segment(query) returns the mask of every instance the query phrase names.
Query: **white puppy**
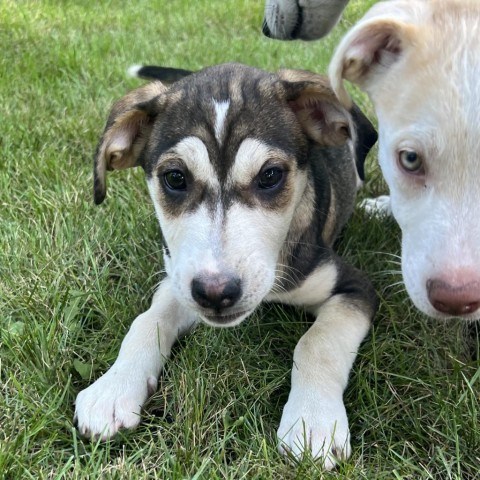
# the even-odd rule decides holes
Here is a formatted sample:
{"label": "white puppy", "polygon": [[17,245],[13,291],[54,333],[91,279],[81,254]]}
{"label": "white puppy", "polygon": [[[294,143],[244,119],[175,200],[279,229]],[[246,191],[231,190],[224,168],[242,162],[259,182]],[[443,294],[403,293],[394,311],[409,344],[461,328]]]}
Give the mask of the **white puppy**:
{"label": "white puppy", "polygon": [[391,194],[391,210],[402,230],[402,270],[407,291],[417,307],[429,316],[443,318],[460,316],[466,319],[480,319],[480,223],[477,216],[480,203],[480,48],[480,2],[471,0],[398,0],[377,3],[343,39],[332,60],[329,73],[333,87],[344,105],[349,105],[349,97],[342,83],[346,79],[360,86],[371,97],[379,122],[379,161]]}

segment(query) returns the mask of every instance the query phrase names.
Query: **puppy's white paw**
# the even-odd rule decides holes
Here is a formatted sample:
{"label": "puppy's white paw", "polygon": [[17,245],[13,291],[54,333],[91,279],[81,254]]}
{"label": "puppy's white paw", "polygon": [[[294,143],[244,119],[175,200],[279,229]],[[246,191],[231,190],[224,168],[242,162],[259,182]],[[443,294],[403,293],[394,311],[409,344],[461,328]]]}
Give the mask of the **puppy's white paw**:
{"label": "puppy's white paw", "polygon": [[315,392],[298,392],[294,395],[292,391],[284,408],[278,432],[280,454],[291,455],[299,461],[308,449],[314,458],[322,462],[325,469],[330,470],[336,466],[337,459],[348,459],[351,453],[348,422],[344,405],[341,398],[335,401],[322,399],[320,395]]}
{"label": "puppy's white paw", "polygon": [[140,372],[119,368],[114,366],[95,382],[87,388],[79,393],[75,402],[75,413],[74,420],[80,433],[84,436],[104,440],[112,437],[122,428],[128,429],[135,428],[140,422],[141,407],[149,396],[156,390],[157,380],[154,376],[146,377]]}
{"label": "puppy's white paw", "polygon": [[364,200],[360,203],[360,208],[364,209],[366,213],[372,216],[392,216],[390,197],[391,196],[383,195],[378,197]]}

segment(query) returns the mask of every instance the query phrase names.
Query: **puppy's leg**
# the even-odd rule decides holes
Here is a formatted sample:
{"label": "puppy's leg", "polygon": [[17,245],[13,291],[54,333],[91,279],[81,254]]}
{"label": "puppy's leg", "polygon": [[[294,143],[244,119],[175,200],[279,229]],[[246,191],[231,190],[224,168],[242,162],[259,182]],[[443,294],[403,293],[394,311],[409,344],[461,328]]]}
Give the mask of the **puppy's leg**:
{"label": "puppy's leg", "polygon": [[122,343],[118,357],[110,369],[89,387],[78,394],[76,401],[75,418],[79,430],[84,436],[106,439],[114,435],[122,428],[134,428],[139,424],[141,407],[149,396],[156,390],[158,377],[166,359],[170,354],[172,346],[178,337],[195,323],[196,315],[180,305],[172,295],[170,279],[167,277],[161,284],[154,296],[150,309],[136,318]]}
{"label": "puppy's leg", "polygon": [[354,361],[359,346],[369,329],[370,321],[376,306],[375,294],[369,283],[357,286],[351,278],[342,288],[338,283],[334,290],[339,291],[315,309],[316,321],[300,340],[295,349],[292,373],[292,385],[288,401],[285,405],[278,433],[281,452],[293,454],[297,458],[301,458],[305,450],[310,450],[313,456],[323,461],[326,469],[330,470],[335,466],[337,458],[346,459],[350,456],[349,426],[343,399],[343,392],[346,387],[350,370]]}
{"label": "puppy's leg", "polygon": [[360,207],[364,209],[366,213],[372,216],[392,216],[391,203],[390,196],[386,195],[382,195],[375,198],[369,198],[364,200],[360,203]]}

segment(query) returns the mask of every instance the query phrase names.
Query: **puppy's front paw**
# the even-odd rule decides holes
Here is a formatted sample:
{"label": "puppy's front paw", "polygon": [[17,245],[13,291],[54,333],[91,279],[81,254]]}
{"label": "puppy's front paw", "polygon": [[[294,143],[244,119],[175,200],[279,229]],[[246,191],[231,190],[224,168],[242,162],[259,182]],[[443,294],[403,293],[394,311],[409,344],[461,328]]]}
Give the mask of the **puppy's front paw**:
{"label": "puppy's front paw", "polygon": [[363,200],[360,204],[360,208],[364,209],[366,213],[372,216],[391,216],[392,214],[390,196],[384,195],[374,198],[370,198]]}
{"label": "puppy's front paw", "polygon": [[138,372],[112,366],[112,368],[90,386],[79,393],[75,402],[75,413],[74,420],[80,433],[87,437],[105,440],[112,437],[122,428],[130,429],[136,427],[140,422],[140,414],[141,408],[145,401],[156,389],[157,379],[153,376],[147,377]]}
{"label": "puppy's front paw", "polygon": [[351,452],[349,437],[348,421],[344,405],[341,398],[336,401],[322,399],[320,394],[315,392],[291,392],[289,399],[284,408],[278,432],[280,453],[291,455],[296,459],[300,460],[304,454],[308,450],[314,458],[322,462],[326,471],[334,468],[338,459],[347,459]]}

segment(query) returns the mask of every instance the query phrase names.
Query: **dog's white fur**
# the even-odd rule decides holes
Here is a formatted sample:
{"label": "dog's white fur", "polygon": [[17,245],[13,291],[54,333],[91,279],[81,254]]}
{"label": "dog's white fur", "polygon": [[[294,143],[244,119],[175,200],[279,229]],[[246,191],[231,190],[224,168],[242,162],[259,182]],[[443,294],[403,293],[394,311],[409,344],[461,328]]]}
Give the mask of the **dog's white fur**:
{"label": "dog's white fur", "polygon": [[221,145],[223,140],[224,126],[225,121],[228,110],[230,103],[228,100],[220,102],[213,100],[215,111],[216,118],[215,119],[215,135],[217,140]]}
{"label": "dog's white fur", "polygon": [[[379,124],[379,161],[391,195],[390,202],[375,200],[366,207],[390,209],[402,230],[402,271],[407,291],[417,307],[429,316],[444,318],[455,315],[436,309],[428,298],[428,281],[436,280],[448,286],[450,296],[466,295],[472,302],[480,297],[480,223],[477,218],[480,201],[480,87],[480,2],[471,0],[393,0],[377,3],[352,29],[340,43],[330,65],[330,78],[335,91],[345,105],[349,105],[349,97],[342,83],[344,78],[355,83],[368,93],[374,105]],[[423,161],[424,173],[409,174],[399,164],[399,151],[416,151]],[[462,316],[467,319],[479,319],[479,311],[467,312]]]}
{"label": "dog's white fur", "polygon": [[108,438],[115,434],[122,428],[134,428],[139,424],[141,407],[149,396],[157,390],[158,378],[166,360],[169,356],[173,345],[179,336],[192,327],[197,320],[197,316],[190,310],[180,305],[173,295],[171,281],[167,278],[161,284],[155,294],[150,309],[140,315],[135,319],[123,341],[119,354],[115,362],[106,373],[88,388],[79,393],[76,400],[76,415],[80,433],[97,435],[104,439]]}

